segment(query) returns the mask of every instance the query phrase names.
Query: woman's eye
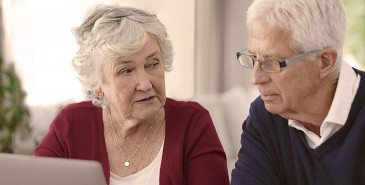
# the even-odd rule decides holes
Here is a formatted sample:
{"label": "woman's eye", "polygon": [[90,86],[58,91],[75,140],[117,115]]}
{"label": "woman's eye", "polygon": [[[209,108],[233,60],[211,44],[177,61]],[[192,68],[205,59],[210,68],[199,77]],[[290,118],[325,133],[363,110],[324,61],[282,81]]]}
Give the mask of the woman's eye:
{"label": "woman's eye", "polygon": [[155,60],[149,65],[151,68],[155,68],[154,69],[158,67],[159,63],[159,61],[157,60]]}
{"label": "woman's eye", "polygon": [[157,67],[159,64],[159,62],[154,63],[152,64],[154,68],[158,68]]}
{"label": "woman's eye", "polygon": [[131,70],[122,70],[118,73],[122,75],[127,75],[131,73],[133,71]]}

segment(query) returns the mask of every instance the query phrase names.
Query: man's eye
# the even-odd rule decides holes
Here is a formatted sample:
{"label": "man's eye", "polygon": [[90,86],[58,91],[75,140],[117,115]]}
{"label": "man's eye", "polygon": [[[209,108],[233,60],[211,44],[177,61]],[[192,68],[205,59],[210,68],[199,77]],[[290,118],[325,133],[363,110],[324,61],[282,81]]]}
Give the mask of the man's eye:
{"label": "man's eye", "polygon": [[257,60],[257,56],[253,55],[250,55],[251,58],[253,62]]}

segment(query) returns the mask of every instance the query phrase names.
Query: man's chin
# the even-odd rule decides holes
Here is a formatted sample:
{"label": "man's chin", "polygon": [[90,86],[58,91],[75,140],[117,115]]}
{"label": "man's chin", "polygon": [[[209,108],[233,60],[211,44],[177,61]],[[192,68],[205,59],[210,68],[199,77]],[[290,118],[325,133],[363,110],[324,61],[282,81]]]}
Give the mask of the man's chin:
{"label": "man's chin", "polygon": [[265,101],[265,109],[269,112],[273,114],[279,114],[283,113],[283,109],[280,105],[273,103],[266,103]]}

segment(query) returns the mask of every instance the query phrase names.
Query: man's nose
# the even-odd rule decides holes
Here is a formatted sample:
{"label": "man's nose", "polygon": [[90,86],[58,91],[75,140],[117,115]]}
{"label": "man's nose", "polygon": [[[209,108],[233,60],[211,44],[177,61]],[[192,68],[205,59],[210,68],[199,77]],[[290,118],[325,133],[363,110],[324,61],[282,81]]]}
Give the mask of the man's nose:
{"label": "man's nose", "polygon": [[267,73],[268,72],[263,71],[259,61],[256,61],[254,64],[252,77],[251,82],[253,85],[257,85],[265,83],[269,81],[270,79]]}

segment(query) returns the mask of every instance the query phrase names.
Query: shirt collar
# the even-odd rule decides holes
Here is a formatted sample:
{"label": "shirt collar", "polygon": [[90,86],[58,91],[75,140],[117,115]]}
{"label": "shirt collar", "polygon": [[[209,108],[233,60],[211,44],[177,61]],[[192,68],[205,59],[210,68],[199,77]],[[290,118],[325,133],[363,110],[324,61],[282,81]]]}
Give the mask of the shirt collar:
{"label": "shirt collar", "polygon": [[355,96],[356,92],[354,86],[356,86],[356,79],[357,77],[355,71],[350,67],[348,63],[343,61],[341,65],[340,73],[335,95],[328,113],[323,123],[328,122],[344,125],[347,119],[353,100]]}
{"label": "shirt collar", "polygon": [[[354,98],[356,93],[357,87],[356,85],[359,80],[355,71],[351,68],[347,62],[343,61],[341,65],[338,83],[332,103],[328,113],[321,126],[321,136],[323,131],[323,127],[322,127],[325,123],[329,123],[338,124],[343,126],[346,121]],[[303,125],[294,120],[289,120],[288,125],[302,131],[307,130]]]}

